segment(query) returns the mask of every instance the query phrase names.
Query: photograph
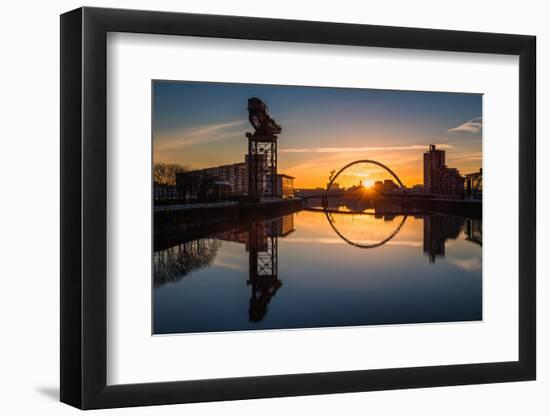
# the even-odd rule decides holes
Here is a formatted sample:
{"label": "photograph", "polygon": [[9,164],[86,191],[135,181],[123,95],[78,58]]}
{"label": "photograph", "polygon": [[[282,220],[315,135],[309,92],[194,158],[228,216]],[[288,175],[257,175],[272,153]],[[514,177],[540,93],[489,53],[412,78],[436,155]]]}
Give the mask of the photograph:
{"label": "photograph", "polygon": [[152,275],[152,334],[157,335],[216,332],[481,321],[483,317],[482,270],[482,172],[483,95],[469,92],[440,92],[163,80],[152,80],[152,188],[153,232]]}
{"label": "photograph", "polygon": [[[26,215],[23,223],[4,216],[19,239],[9,241],[15,270],[7,281],[29,286],[27,279],[15,279],[25,266],[34,267],[40,288],[30,294],[30,310],[15,296],[7,311],[19,313],[13,325],[29,335],[13,338],[17,345],[43,345],[32,366],[14,365],[11,380],[31,381],[41,410],[48,396],[80,410],[128,407],[147,415],[155,405],[171,416],[185,409],[242,416],[264,414],[268,398],[271,414],[332,414],[353,409],[404,415],[417,408],[423,416],[440,415],[442,407],[452,402],[456,415],[507,413],[537,415],[548,387],[541,383],[536,344],[548,336],[538,331],[540,310],[537,271],[543,263],[537,217],[544,179],[537,149],[540,37],[550,33],[543,15],[524,5],[504,10],[493,20],[494,5],[457,8],[451,13],[398,0],[400,5],[308,7],[297,2],[268,11],[266,3],[238,6],[228,4],[154,10],[149,6],[125,7],[63,6],[56,32],[44,29],[53,22],[40,12],[33,21],[42,34],[23,34],[31,47],[14,46],[23,80],[41,61],[48,32],[59,51],[45,54],[57,62],[40,67],[42,79],[54,74],[55,82],[34,82],[35,97],[50,104],[31,114],[21,81],[6,84],[15,90],[11,108],[22,110],[21,120],[6,135],[8,147],[15,142],[22,150],[6,153],[11,172],[24,173],[28,180],[9,180],[15,203],[5,206]],[[23,241],[31,236],[44,240],[46,250],[59,237],[59,256],[48,256],[60,282],[56,286],[44,279],[45,259],[31,263]],[[21,138],[22,127],[51,125],[61,146],[47,145],[42,134]],[[59,194],[42,177],[50,168],[58,168]],[[46,228],[59,223],[59,230],[21,231],[34,218]],[[35,200],[56,215],[54,223],[36,215]],[[33,397],[22,391],[11,400],[14,407],[31,404]],[[30,200],[28,185],[37,183],[37,172],[42,182]],[[21,162],[31,155],[33,170],[20,170]],[[463,392],[465,401],[455,402],[457,392]],[[45,193],[53,198],[51,204],[39,196]]]}

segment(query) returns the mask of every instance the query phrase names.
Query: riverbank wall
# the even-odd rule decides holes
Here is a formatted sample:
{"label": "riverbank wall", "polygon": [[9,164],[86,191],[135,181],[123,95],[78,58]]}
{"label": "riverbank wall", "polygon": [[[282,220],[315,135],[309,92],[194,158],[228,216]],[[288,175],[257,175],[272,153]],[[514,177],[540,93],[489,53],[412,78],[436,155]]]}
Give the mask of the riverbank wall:
{"label": "riverbank wall", "polygon": [[466,217],[477,220],[482,220],[482,201],[478,200],[462,200],[442,199],[432,198],[428,199],[420,198],[407,198],[404,203],[406,206],[433,212],[455,216]]}
{"label": "riverbank wall", "polygon": [[252,203],[217,203],[211,204],[162,206],[154,208],[154,250],[159,250],[192,240],[244,227],[256,221],[267,220],[295,212],[303,209],[303,200],[298,198],[279,200],[268,200]]}

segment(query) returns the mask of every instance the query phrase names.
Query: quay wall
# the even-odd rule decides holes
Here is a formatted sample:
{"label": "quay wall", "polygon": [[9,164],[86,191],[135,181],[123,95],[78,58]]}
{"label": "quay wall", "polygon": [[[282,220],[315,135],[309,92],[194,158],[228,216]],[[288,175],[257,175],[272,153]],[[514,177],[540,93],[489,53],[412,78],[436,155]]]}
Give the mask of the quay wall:
{"label": "quay wall", "polygon": [[159,250],[188,241],[247,226],[253,222],[267,220],[301,210],[303,206],[303,200],[296,198],[294,199],[262,201],[255,203],[247,203],[231,205],[209,205],[189,207],[182,205],[177,205],[172,208],[168,206],[154,212],[154,251]]}

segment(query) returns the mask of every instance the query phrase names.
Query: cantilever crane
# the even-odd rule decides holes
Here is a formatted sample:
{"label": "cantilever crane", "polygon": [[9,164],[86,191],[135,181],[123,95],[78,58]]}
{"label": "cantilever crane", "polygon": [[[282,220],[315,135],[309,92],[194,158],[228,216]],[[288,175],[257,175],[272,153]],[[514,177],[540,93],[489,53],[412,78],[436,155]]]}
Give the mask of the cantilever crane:
{"label": "cantilever crane", "polygon": [[276,140],[276,135],[281,133],[282,129],[280,125],[275,122],[267,113],[267,105],[261,100],[255,97],[253,97],[248,100],[249,121],[255,130],[253,136],[263,141]]}
{"label": "cantilever crane", "polygon": [[248,154],[247,158],[248,174],[248,196],[254,199],[264,197],[273,197],[276,195],[277,165],[277,135],[282,132],[282,127],[273,120],[267,112],[267,106],[263,101],[256,97],[250,97],[248,101],[249,120],[254,129],[254,133],[247,133],[248,143]]}

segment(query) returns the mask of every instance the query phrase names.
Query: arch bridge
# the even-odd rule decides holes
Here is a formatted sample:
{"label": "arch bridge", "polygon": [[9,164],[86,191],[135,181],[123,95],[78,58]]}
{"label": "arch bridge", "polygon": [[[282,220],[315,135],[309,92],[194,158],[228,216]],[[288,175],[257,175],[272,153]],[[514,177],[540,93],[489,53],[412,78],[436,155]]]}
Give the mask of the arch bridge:
{"label": "arch bridge", "polygon": [[405,188],[402,182],[395,172],[386,165],[377,161],[368,159],[357,160],[349,163],[343,167],[334,175],[330,177],[330,180],[327,186],[325,196],[328,197],[328,194],[332,186],[341,173],[350,167],[358,164],[362,164],[362,163],[375,165],[380,167],[386,170],[397,182],[401,188]]}

